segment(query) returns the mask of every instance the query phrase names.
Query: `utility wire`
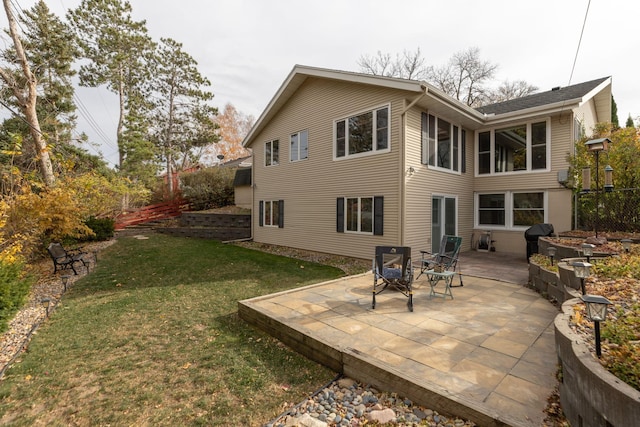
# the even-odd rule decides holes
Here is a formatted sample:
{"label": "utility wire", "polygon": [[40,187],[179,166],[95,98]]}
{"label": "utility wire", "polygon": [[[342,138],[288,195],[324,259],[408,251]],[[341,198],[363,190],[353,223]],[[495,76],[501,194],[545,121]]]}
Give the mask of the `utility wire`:
{"label": "utility wire", "polygon": [[568,84],[568,86],[570,85],[572,80],[580,48],[586,24],[589,11],[591,0],[588,0],[588,3],[580,35],[579,40],[574,59],[572,67]]}

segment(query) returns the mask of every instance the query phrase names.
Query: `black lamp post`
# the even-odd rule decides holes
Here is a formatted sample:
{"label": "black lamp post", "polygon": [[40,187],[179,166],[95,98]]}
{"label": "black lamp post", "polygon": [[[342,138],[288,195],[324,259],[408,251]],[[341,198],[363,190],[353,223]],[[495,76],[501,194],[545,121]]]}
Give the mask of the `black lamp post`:
{"label": "black lamp post", "polygon": [[[598,139],[590,140],[585,143],[589,151],[595,153],[596,167],[596,193],[595,197],[596,211],[596,217],[594,223],[595,237],[598,237],[599,209],[599,152],[608,150],[608,144],[612,142],[607,138],[600,138]],[[609,165],[607,170],[605,168],[605,180],[609,179],[609,186],[605,185],[605,191],[613,191],[612,179],[611,177],[613,170]],[[588,187],[583,184],[583,188],[588,190]],[[583,176],[584,178],[584,171]]]}
{"label": "black lamp post", "polygon": [[596,353],[599,359],[601,357],[600,322],[605,320],[607,313],[607,308],[612,302],[604,297],[595,295],[583,295],[581,298],[586,306],[587,315],[588,319],[594,322]]}
{"label": "black lamp post", "polygon": [[585,262],[574,262],[573,264],[574,272],[575,276],[580,279],[581,283],[581,289],[582,295],[585,295],[586,293],[584,282],[586,278],[588,278],[590,274],[590,269],[592,266],[592,264]]}
{"label": "black lamp post", "polygon": [[557,249],[557,248],[553,246],[549,246],[547,250],[548,255],[552,266],[554,265],[554,260]]}

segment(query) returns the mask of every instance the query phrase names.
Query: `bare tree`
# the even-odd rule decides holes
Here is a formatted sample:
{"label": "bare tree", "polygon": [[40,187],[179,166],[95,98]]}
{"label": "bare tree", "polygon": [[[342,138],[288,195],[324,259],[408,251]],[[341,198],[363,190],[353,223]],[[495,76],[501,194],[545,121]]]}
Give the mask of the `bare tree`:
{"label": "bare tree", "polygon": [[18,33],[17,24],[12,12],[10,0],[2,0],[9,24],[9,31],[15,50],[15,60],[20,66],[20,70],[0,66],[0,77],[12,93],[25,116],[33,142],[40,171],[46,185],[51,186],[55,181],[49,150],[42,134],[37,113],[37,80],[30,67],[22,42]]}
{"label": "bare tree", "polygon": [[427,81],[458,100],[470,106],[478,106],[483,104],[489,96],[490,90],[486,85],[494,76],[499,65],[487,61],[481,60],[479,54],[479,50],[476,46],[471,48],[455,53],[446,65],[442,66],[430,66],[427,70]]}
{"label": "bare tree", "polygon": [[488,94],[486,102],[491,103],[495,103],[502,102],[526,96],[536,92],[539,88],[537,87],[526,82],[527,81],[520,80],[512,81],[506,80],[501,83],[499,87]]}
{"label": "bare tree", "polygon": [[367,55],[362,55],[357,62],[361,72],[374,75],[417,80],[423,80],[426,76],[427,68],[425,65],[425,60],[422,56],[420,49],[418,48],[414,52],[405,50],[402,54],[396,54],[395,59],[391,54],[378,51],[375,56]]}
{"label": "bare tree", "polygon": [[510,81],[506,80],[496,89],[489,88],[489,84],[493,79],[499,65],[480,59],[480,50],[476,47],[472,47],[454,54],[444,66],[425,66],[425,60],[422,56],[419,48],[414,52],[406,51],[393,57],[391,54],[378,51],[376,56],[364,55],[359,58],[358,63],[361,72],[376,75],[426,81],[452,97],[470,106],[475,107],[491,103],[500,102],[528,95],[536,91],[538,88],[522,80]]}

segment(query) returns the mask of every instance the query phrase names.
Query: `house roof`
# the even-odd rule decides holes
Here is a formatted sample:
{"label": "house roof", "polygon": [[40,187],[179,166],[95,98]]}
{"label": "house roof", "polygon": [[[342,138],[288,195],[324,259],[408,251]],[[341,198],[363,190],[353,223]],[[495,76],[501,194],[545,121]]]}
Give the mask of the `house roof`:
{"label": "house roof", "polygon": [[557,87],[548,91],[489,105],[478,107],[477,110],[485,114],[504,114],[553,104],[562,103],[572,104],[576,102],[580,103],[586,101],[590,94],[600,87],[611,83],[611,77],[602,78],[569,86],[565,87]]}
{"label": "house roof", "polygon": [[252,172],[251,168],[241,168],[237,169],[234,177],[234,187],[240,186],[251,185]]}
{"label": "house roof", "polygon": [[608,77],[533,95],[519,99],[474,109],[448,95],[426,82],[343,71],[296,65],[282,84],[243,141],[243,146],[249,146],[253,139],[270,121],[308,78],[322,78],[395,89],[406,91],[408,96],[416,100],[410,103],[426,109],[445,107],[449,112],[449,118],[471,128],[478,128],[505,121],[569,110],[593,99],[595,103],[595,110],[599,121],[611,120],[607,115],[611,106],[611,78]]}

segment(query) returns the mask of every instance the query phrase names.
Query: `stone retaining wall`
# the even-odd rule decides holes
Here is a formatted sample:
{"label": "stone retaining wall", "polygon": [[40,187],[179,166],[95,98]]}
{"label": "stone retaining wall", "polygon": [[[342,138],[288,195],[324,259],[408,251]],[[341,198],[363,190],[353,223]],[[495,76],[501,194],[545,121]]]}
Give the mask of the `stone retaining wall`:
{"label": "stone retaining wall", "polygon": [[557,316],[554,323],[557,354],[562,372],[562,377],[560,385],[560,398],[563,411],[572,426],[591,427],[617,427],[637,425],[640,418],[640,392],[620,380],[603,367],[584,343],[582,337],[578,336],[569,326],[574,305],[582,302],[578,299],[572,299],[565,302],[562,306],[562,313]]}
{"label": "stone retaining wall", "polygon": [[191,237],[226,241],[247,239],[251,238],[251,215],[223,214],[218,214],[195,212],[185,212],[180,216],[180,227],[162,227],[156,228],[157,232],[183,237]]}
{"label": "stone retaining wall", "polygon": [[[557,246],[558,274],[533,263],[529,263],[529,285],[545,296],[562,304],[562,313],[557,316],[554,322],[555,330],[556,351],[562,374],[560,389],[561,407],[571,426],[592,427],[618,427],[636,425],[640,419],[640,392],[620,380],[603,367],[588,348],[583,339],[571,329],[570,323],[574,305],[583,303],[579,298],[581,294],[580,279],[575,277],[572,264],[575,261],[586,261],[575,249]],[[549,242],[541,239],[541,253],[546,253]]]}

